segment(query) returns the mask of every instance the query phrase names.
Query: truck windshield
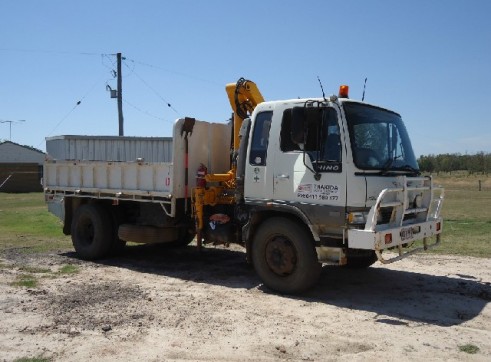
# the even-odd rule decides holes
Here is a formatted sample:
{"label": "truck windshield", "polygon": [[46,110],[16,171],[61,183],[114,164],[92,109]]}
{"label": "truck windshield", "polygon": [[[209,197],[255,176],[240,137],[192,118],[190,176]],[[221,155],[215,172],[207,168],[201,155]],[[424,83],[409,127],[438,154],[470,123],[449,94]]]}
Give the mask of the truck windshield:
{"label": "truck windshield", "polygon": [[398,171],[407,171],[413,173],[419,173],[419,168],[405,127],[400,116],[396,113],[368,105],[351,102],[346,102],[343,104],[348,125],[350,136],[354,163],[359,169],[368,170],[380,170],[381,172]]}

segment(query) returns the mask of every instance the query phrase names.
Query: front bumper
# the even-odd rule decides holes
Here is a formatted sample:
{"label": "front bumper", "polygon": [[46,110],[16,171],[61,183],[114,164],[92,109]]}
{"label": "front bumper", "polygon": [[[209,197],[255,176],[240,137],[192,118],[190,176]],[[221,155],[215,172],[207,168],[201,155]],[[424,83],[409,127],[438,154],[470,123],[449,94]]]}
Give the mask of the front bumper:
{"label": "front bumper", "polygon": [[348,230],[349,247],[356,249],[377,250],[382,251],[382,250],[410,244],[415,241],[438,235],[442,232],[443,223],[441,218],[430,221],[393,228],[389,228],[375,231],[354,229]]}
{"label": "front bumper", "polygon": [[[443,223],[440,213],[444,197],[444,188],[434,186],[431,177],[398,177],[394,187],[382,190],[367,216],[364,229],[348,229],[348,247],[354,249],[374,250],[382,263],[388,263],[399,260],[416,252],[428,249],[439,244]],[[382,256],[382,251],[396,248],[400,255],[386,261]],[[414,241],[423,240],[423,247],[413,248],[403,252],[403,247],[410,246]],[[428,245],[428,238],[436,236],[436,242]],[[385,213],[389,215],[389,219],[380,216]]]}

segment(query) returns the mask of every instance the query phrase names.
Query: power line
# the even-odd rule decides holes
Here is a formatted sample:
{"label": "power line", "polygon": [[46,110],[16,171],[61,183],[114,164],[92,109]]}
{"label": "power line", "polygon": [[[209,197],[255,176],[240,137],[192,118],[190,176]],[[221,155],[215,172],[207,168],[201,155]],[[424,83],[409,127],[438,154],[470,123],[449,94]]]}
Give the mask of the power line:
{"label": "power line", "polygon": [[[76,103],[69,112],[66,113],[64,117],[62,117],[58,123],[51,130],[47,135],[47,137],[49,136],[64,122],[73,112],[82,102],[95,88],[98,84],[102,83],[101,79],[107,78],[105,74],[104,77],[103,77],[93,84],[92,86]],[[43,140],[38,144],[37,148],[39,148],[44,142],[44,140]]]}
{"label": "power line", "polygon": [[[115,56],[116,53],[85,52],[79,51],[68,51],[45,49],[36,49],[14,48],[0,48],[0,51],[9,52],[27,53],[48,54],[71,55],[94,56],[99,56],[104,57]],[[139,61],[134,59],[126,58],[126,60],[151,68],[193,79],[203,82],[215,85],[216,86],[223,87],[223,84],[215,81],[190,74],[182,72],[172,70],[145,62]],[[107,67],[104,63],[103,65]]]}
{"label": "power line", "polygon": [[[174,71],[158,66],[132,59],[123,58],[125,65],[130,71],[130,76],[133,74],[160,99],[177,114],[179,113],[166,98],[165,98],[153,87],[135,71],[136,64],[185,77],[222,87],[223,85],[214,81],[192,75],[182,72]],[[101,58],[101,63],[103,67],[111,70],[113,78],[116,78],[117,74],[114,69],[115,67],[115,62],[112,58],[118,54],[108,53],[102,53],[74,51],[66,51],[43,49],[4,48],[0,48],[0,52],[35,53],[40,54],[63,55],[97,56]],[[101,81],[99,80],[94,84],[56,124],[46,136],[50,136],[66,119],[68,119],[75,110],[81,103],[94,89]],[[136,110],[153,118],[167,122],[172,122],[153,114],[138,107],[124,99],[124,102]],[[126,61],[133,63],[131,68]],[[42,140],[37,147],[43,144],[44,140]],[[105,74],[106,84],[109,81]]]}
{"label": "power line", "polygon": [[[68,113],[58,122],[52,130],[48,133],[46,137],[50,136],[61,124],[62,123],[68,118],[75,109],[77,107],[81,104],[81,101],[78,101]],[[38,145],[37,147],[40,147],[44,142],[44,140],[42,140]]]}
{"label": "power line", "polygon": [[[144,84],[158,96],[163,102],[177,114],[179,114],[179,112],[171,105],[169,101],[168,101],[160,95],[160,93],[147,83],[139,74],[135,72],[134,67],[132,70],[132,74],[133,74]],[[125,66],[129,69],[131,68],[124,62]]]}
{"label": "power line", "polygon": [[104,53],[82,52],[61,51],[55,50],[32,49],[11,48],[0,48],[0,51],[16,52],[29,53],[52,54],[76,55],[93,56],[99,56],[104,55]]}
{"label": "power line", "polygon": [[151,68],[178,75],[203,82],[215,85],[220,87],[223,88],[223,84],[218,82],[203,78],[193,75],[182,72],[175,71],[171,70],[158,66],[132,59],[128,58],[125,60],[129,61]]}
{"label": "power line", "polygon": [[[114,68],[116,67],[116,64],[108,54],[101,54],[101,64],[108,69],[114,72]],[[111,64],[111,66],[106,65],[104,61],[103,60],[107,58]],[[113,77],[114,79],[114,76]]]}
{"label": "power line", "polygon": [[136,106],[128,101],[127,99],[123,98],[123,102],[136,110],[153,118],[167,122],[172,123],[174,123],[173,122],[155,115]]}

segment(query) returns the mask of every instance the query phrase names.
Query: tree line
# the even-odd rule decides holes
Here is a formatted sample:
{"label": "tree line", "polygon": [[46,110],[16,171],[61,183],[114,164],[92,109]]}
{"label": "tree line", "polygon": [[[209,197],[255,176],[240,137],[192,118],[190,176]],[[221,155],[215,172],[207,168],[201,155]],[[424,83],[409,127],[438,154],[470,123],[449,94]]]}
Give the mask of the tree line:
{"label": "tree line", "polygon": [[491,153],[482,152],[472,155],[467,154],[463,155],[458,153],[453,154],[425,155],[421,155],[418,159],[419,167],[422,172],[429,172],[433,173],[459,171],[467,171],[471,174],[478,173],[488,174],[491,170]]}

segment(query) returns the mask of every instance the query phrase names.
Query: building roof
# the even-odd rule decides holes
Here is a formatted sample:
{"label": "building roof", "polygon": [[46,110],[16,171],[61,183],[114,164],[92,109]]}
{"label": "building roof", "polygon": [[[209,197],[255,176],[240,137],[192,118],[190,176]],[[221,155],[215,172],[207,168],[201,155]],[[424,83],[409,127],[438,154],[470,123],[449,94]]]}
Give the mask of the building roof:
{"label": "building roof", "polygon": [[36,163],[40,165],[44,163],[46,155],[45,153],[33,147],[25,146],[9,141],[5,141],[0,143],[0,163]]}
{"label": "building roof", "polygon": [[31,146],[23,145],[21,145],[17,143],[10,141],[0,141],[0,147],[1,147],[5,144],[11,144],[17,146],[19,146],[28,150],[37,152],[44,155],[46,153],[38,149]]}

